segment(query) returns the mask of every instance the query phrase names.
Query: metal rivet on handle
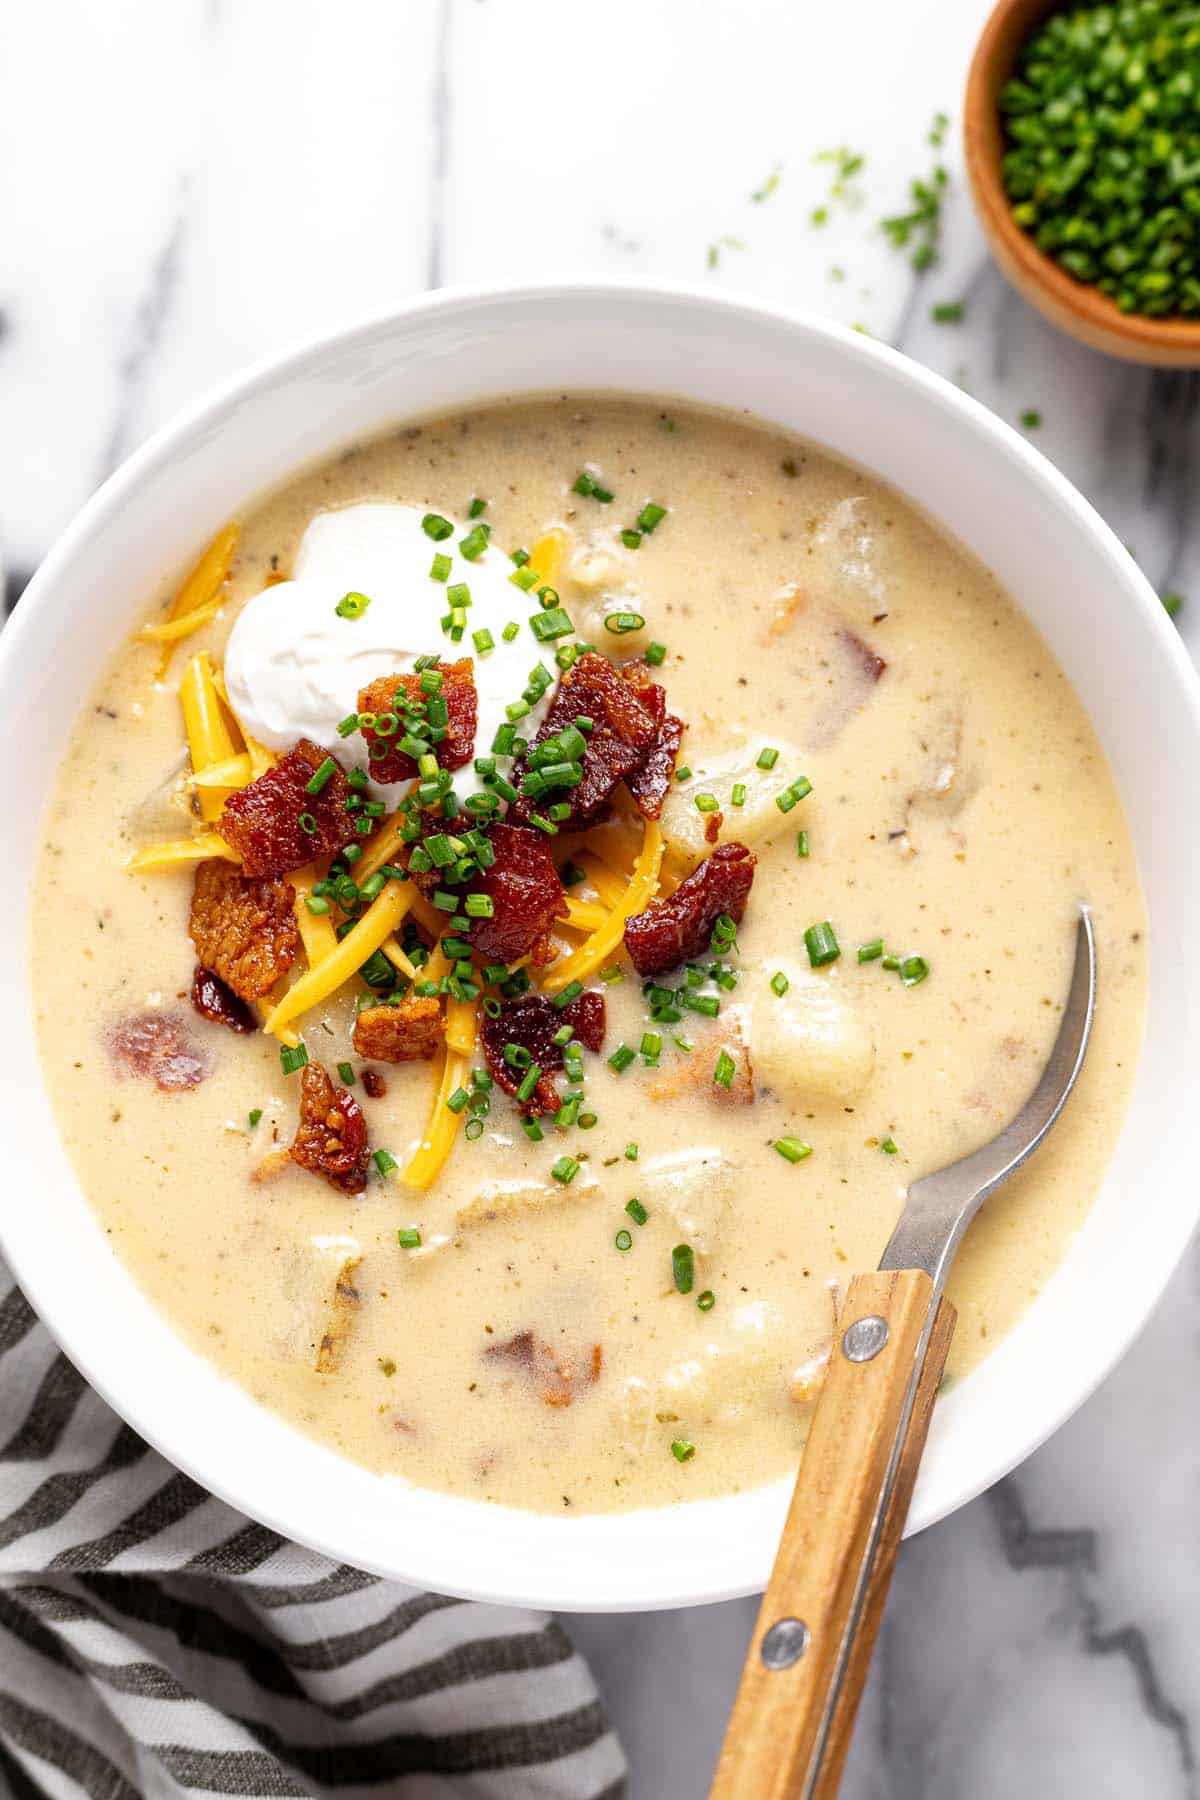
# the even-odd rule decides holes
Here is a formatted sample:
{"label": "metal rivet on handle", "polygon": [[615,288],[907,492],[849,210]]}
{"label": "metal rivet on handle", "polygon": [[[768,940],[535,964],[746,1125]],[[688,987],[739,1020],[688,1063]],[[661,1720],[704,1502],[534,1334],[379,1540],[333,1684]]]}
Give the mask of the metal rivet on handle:
{"label": "metal rivet on handle", "polygon": [[769,1669],[790,1669],[793,1663],[798,1663],[808,1646],[808,1627],[801,1618],[777,1618],[759,1646],[759,1654]]}
{"label": "metal rivet on handle", "polygon": [[792,1666],[803,1656],[809,1641],[809,1630],[804,1622],[794,1617],[785,1617],[774,1624],[763,1637],[760,1648],[760,1655],[763,1663],[769,1670],[782,1670]]}
{"label": "metal rivet on handle", "polygon": [[868,1315],[858,1319],[848,1326],[842,1338],[842,1349],[847,1359],[856,1363],[866,1362],[874,1358],[883,1348],[887,1342],[889,1333],[887,1321],[879,1315]]}

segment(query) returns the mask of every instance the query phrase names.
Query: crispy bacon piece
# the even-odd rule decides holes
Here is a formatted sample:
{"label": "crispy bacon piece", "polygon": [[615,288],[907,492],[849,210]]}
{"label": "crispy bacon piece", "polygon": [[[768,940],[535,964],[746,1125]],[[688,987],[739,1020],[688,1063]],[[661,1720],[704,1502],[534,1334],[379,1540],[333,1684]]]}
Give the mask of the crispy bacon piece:
{"label": "crispy bacon piece", "polygon": [[645,818],[656,819],[660,817],[671,782],[685,727],[683,720],[667,711],[666,690],[654,681],[647,663],[638,661],[627,665],[621,671],[623,678],[632,686],[657,726],[657,737],[641,766],[626,777],[626,784],[640,812]]}
{"label": "crispy bacon piece", "polygon": [[345,1088],[336,1087],[322,1064],[309,1062],[302,1070],[299,1123],[290,1154],[297,1165],[319,1175],[344,1194],[356,1194],[365,1189],[369,1159],[366,1124],[361,1108]]}
{"label": "crispy bacon piece", "polygon": [[645,911],[628,919],[624,934],[625,947],[639,975],[655,976],[708,951],[713,925],[718,916],[725,913],[740,923],[752,883],[756,859],[744,845],[732,842],[720,846],[686,878],[669,898],[651,903]]}
{"label": "crispy bacon piece", "polygon": [[257,1022],[248,1005],[213,971],[198,964],[194,971],[191,992],[191,1005],[201,1016],[239,1033],[251,1033],[257,1029]]}
{"label": "crispy bacon piece", "polygon": [[379,1072],[368,1069],[363,1071],[362,1076],[364,1090],[370,1098],[377,1099],[385,1097],[387,1090],[386,1082]]}
{"label": "crispy bacon piece", "polygon": [[535,961],[545,960],[544,952],[553,921],[567,915],[565,892],[551,856],[547,838],[537,830],[497,822],[487,835],[496,855],[493,865],[472,881],[470,891],[490,896],[494,908],[492,917],[473,921],[471,943],[485,961],[513,962],[532,950]]}
{"label": "crispy bacon piece", "polygon": [[527,995],[504,1003],[499,1016],[481,1018],[480,1037],[487,1063],[499,1088],[515,1097],[526,1071],[510,1067],[502,1055],[507,1043],[516,1043],[529,1052],[532,1061],[540,1066],[542,1072],[532,1096],[522,1107],[529,1117],[558,1111],[561,1101],[552,1076],[563,1068],[563,1050],[552,1042],[554,1034],[566,1023],[586,1048],[598,1052],[603,1042],[605,1026],[605,1003],[603,995],[591,990],[561,1009],[541,995]]}
{"label": "crispy bacon piece", "polygon": [[[242,873],[248,877],[281,876],[311,861],[333,856],[352,834],[345,803],[350,791],[344,774],[339,766],[316,795],[306,790],[317,769],[326,761],[327,753],[307,739],[303,739],[274,766],[228,799],[215,828],[242,857]],[[300,823],[302,817],[311,820],[315,830],[307,831]]]}
{"label": "crispy bacon piece", "polygon": [[[635,689],[605,657],[587,651],[561,678],[557,692],[544,721],[533,740],[534,747],[572,724],[577,716],[586,716],[594,722],[582,760],[583,779],[577,787],[554,794],[572,807],[563,829],[583,829],[607,815],[616,785],[641,768],[655,748],[660,727]],[[513,805],[510,816],[523,821],[538,807],[523,797]],[[521,776],[526,772],[524,763],[516,766]]]}
{"label": "crispy bacon piece", "polygon": [[409,996],[396,1005],[383,1004],[360,1010],[355,1021],[352,1040],[356,1053],[365,1058],[392,1063],[399,1063],[432,1058],[445,1036],[445,1022],[440,1003],[435,997]]}
{"label": "crispy bacon piece", "polygon": [[[437,664],[443,676],[441,695],[446,700],[448,715],[445,738],[431,746],[441,768],[453,771],[465,766],[473,755],[477,722],[477,697],[472,659],[466,658],[454,662]],[[398,715],[397,730],[387,736],[367,727],[360,732],[368,747],[369,771],[374,780],[388,784],[417,777],[417,762],[396,747],[409,728],[402,713]],[[397,694],[402,700],[421,701],[429,698],[421,693],[421,674],[409,672],[378,678],[358,694],[358,711],[383,715],[396,712]],[[371,755],[374,744],[386,745],[386,753],[377,757]],[[419,726],[414,728],[414,735],[421,736]]]}
{"label": "crispy bacon piece", "polygon": [[[291,967],[301,946],[293,909],[294,888],[279,880],[249,878],[229,863],[217,857],[199,865],[195,875],[189,929],[202,969],[210,971],[243,1002],[264,997]],[[203,1011],[193,990],[193,1003]]]}
{"label": "crispy bacon piece", "polygon": [[212,1072],[211,1061],[193,1043],[189,1035],[185,1018],[177,1013],[148,1009],[119,1020],[108,1032],[108,1048],[118,1075],[150,1078],[162,1092],[176,1092],[194,1089]]}
{"label": "crispy bacon piece", "polygon": [[547,1405],[557,1407],[568,1406],[581,1393],[598,1382],[602,1371],[603,1357],[602,1346],[597,1343],[575,1349],[564,1347],[555,1350],[532,1330],[524,1330],[503,1342],[486,1346],[483,1352],[484,1360],[504,1364],[510,1364],[530,1381],[538,1397]]}

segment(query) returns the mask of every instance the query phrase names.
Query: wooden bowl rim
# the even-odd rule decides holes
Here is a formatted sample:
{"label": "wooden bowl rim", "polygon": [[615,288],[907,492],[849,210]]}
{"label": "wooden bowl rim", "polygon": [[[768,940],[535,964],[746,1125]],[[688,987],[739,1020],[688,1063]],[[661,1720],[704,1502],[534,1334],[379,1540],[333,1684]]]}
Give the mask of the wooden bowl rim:
{"label": "wooden bowl rim", "polygon": [[997,0],[977,43],[968,74],[963,115],[964,145],[968,174],[989,233],[996,237],[1023,277],[1049,295],[1058,306],[1090,328],[1149,350],[1195,351],[1200,356],[1200,320],[1150,317],[1121,311],[1114,301],[1092,286],[1075,279],[1037,245],[1014,220],[1000,171],[1003,137],[997,101],[999,90],[1011,73],[1012,61],[1004,57],[1006,30],[1016,12],[1026,14],[1018,44],[1038,20],[1071,0]]}

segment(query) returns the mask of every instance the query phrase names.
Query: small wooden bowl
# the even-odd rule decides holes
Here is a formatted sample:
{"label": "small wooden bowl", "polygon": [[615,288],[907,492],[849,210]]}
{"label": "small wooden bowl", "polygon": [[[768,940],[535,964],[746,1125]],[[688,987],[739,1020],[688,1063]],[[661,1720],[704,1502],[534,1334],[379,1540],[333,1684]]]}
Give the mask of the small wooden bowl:
{"label": "small wooden bowl", "polygon": [[998,0],[978,43],[969,72],[964,105],[964,134],[967,171],[980,219],[999,267],[1022,295],[1052,323],[1085,344],[1118,358],[1159,366],[1200,367],[1200,321],[1147,317],[1121,312],[1114,302],[1095,288],[1074,279],[1036,245],[1014,220],[1001,176],[1003,137],[998,101],[999,92],[1012,73],[1021,47],[1032,30],[1064,0]]}

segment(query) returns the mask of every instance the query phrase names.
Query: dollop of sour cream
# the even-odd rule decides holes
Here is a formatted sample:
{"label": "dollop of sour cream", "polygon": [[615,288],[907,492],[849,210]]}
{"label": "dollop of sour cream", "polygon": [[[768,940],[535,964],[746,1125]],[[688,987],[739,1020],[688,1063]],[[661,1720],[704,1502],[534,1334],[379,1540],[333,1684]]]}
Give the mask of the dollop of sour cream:
{"label": "dollop of sour cream", "polygon": [[[284,752],[304,735],[325,749],[339,750],[338,722],[356,710],[359,690],[381,675],[411,671],[416,657],[438,653],[444,661],[473,656],[478,702],[476,754],[487,754],[509,704],[519,700],[538,661],[555,673],[553,655],[533,637],[526,621],[539,609],[535,593],[525,593],[510,580],[515,568],[508,555],[492,545],[472,562],[458,551],[471,526],[454,521],[454,534],[437,543],[423,530],[424,509],[394,503],[368,502],[317,515],[304,531],[291,578],[248,599],[229,636],[223,669],[232,708],[251,736],[270,749]],[[468,585],[467,627],[461,645],[453,644],[439,623],[449,608],[446,589],[457,582]],[[340,617],[336,607],[347,593],[365,594],[370,605],[356,618]],[[531,737],[549,707],[549,692],[518,725],[522,736]],[[453,778],[460,797],[478,789],[479,779],[469,764]],[[447,582],[430,577],[435,554],[453,558]],[[471,634],[489,629],[495,648],[483,655],[476,652]],[[506,643],[501,632],[511,621],[521,625],[515,640]],[[378,790],[395,800],[409,783]]]}

